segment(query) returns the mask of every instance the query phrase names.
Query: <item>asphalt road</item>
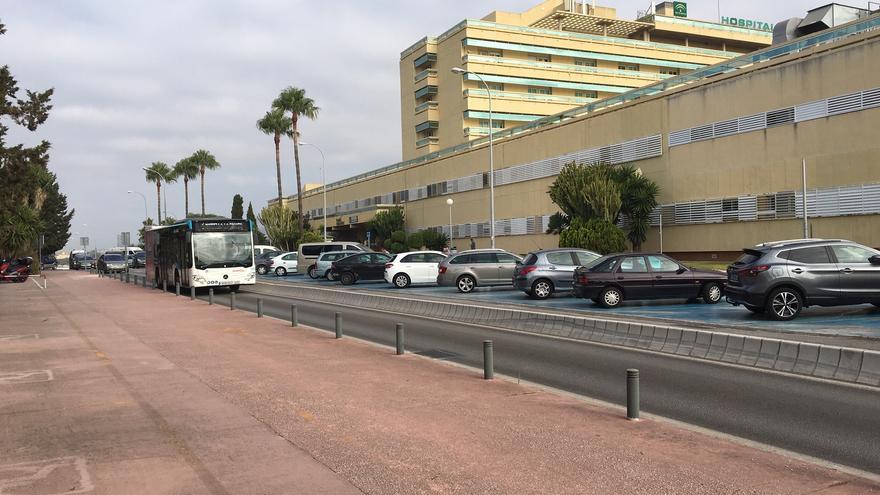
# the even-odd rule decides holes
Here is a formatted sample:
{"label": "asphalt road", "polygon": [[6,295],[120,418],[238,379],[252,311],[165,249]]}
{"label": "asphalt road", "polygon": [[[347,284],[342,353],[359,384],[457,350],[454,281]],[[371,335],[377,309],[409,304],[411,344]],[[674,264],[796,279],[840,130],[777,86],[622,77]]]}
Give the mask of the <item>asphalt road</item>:
{"label": "asphalt road", "polygon": [[[625,405],[625,369],[638,368],[641,374],[641,408],[646,412],[874,473],[880,473],[880,391],[720,364],[622,348],[562,340],[440,321],[305,301],[297,301],[300,323],[333,331],[335,311],[342,312],[344,334],[387,345],[394,345],[394,324],[400,322],[406,325],[407,350],[482,368],[482,340],[494,340],[495,372],[621,405]],[[256,297],[263,297],[265,315],[289,320],[291,299],[242,291],[237,294],[237,308],[256,312]],[[215,304],[229,305],[229,294],[220,290],[215,295]]]}

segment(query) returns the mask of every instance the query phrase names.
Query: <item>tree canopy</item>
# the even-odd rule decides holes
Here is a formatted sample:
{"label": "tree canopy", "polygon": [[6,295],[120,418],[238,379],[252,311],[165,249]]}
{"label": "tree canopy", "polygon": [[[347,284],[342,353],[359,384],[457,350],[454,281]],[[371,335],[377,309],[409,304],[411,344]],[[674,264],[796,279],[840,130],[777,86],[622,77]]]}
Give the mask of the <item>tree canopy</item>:
{"label": "tree canopy", "polygon": [[243,219],[244,212],[243,207],[243,198],[240,194],[236,194],[233,199],[230,218],[235,219]]}

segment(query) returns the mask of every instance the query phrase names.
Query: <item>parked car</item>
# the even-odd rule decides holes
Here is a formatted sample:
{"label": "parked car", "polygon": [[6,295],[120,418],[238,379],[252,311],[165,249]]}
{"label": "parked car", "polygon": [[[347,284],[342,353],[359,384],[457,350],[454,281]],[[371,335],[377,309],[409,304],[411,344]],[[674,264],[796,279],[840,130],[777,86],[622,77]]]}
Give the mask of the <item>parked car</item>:
{"label": "parked car", "polygon": [[363,253],[355,254],[333,261],[331,265],[331,275],[340,280],[343,285],[350,285],[355,283],[360,280],[382,280],[384,276],[384,272],[385,264],[392,259],[392,255],[381,253],[369,252]]}
{"label": "parked car", "polygon": [[259,256],[271,252],[275,252],[279,253],[283,251],[279,249],[279,248],[267,245],[254,245],[254,255]]}
{"label": "parked car", "polygon": [[286,276],[290,272],[297,273],[297,251],[285,252],[266,260],[267,271],[273,271],[276,276]]}
{"label": "parked car", "polygon": [[619,253],[602,257],[586,267],[578,267],[574,272],[574,294],[578,297],[589,299],[606,308],[618,307],[624,300],[663,299],[694,299],[701,298],[706,304],[715,304],[722,299],[726,277],[721,271],[700,270],[692,269],[665,255],[654,253]]}
{"label": "parked car", "polygon": [[129,266],[133,268],[141,268],[145,267],[146,263],[146,252],[139,252],[129,257]]}
{"label": "parked car", "polygon": [[372,250],[361,244],[354,242],[337,241],[339,242],[328,242],[308,243],[300,244],[299,248],[298,263],[298,268],[300,273],[308,273],[311,278],[316,279],[323,275],[317,271],[316,261],[319,255],[325,252],[338,251],[367,252],[372,252]]}
{"label": "parked car", "polygon": [[441,262],[438,269],[437,284],[443,286],[456,286],[461,293],[468,293],[478,286],[510,285],[517,262],[522,262],[522,258],[518,256],[500,249],[477,249],[464,251],[450,256]]}
{"label": "parked car", "polygon": [[576,267],[588,265],[602,256],[587,250],[567,248],[559,248],[538,251],[529,253],[521,264],[517,265],[514,271],[513,280],[514,287],[525,292],[529,296],[538,299],[546,299],[556,292],[564,292],[571,291],[573,286],[573,274]]}
{"label": "parked car", "polygon": [[436,284],[439,271],[439,264],[448,257],[440,251],[414,251],[396,254],[384,267],[384,280],[398,288],[405,288],[412,284]]}
{"label": "parked car", "polygon": [[329,280],[335,280],[335,277],[331,276],[331,273],[330,269],[333,261],[352,255],[352,251],[332,251],[321,253],[315,261],[315,269],[309,271],[309,276],[317,275],[311,278],[318,278],[323,277]]}
{"label": "parked car", "polygon": [[813,305],[832,306],[870,303],[880,308],[880,251],[846,240],[805,239],[761,244],[753,248],[743,249],[743,255],[727,268],[727,301],[735,305],[742,305],[754,313],[765,313],[771,318],[782,321],[792,320],[798,316],[803,308]]}
{"label": "parked car", "polygon": [[42,255],[41,260],[41,270],[49,270],[47,269],[55,270],[57,267],[57,260],[55,256],[50,254]]}
{"label": "parked car", "polygon": [[96,267],[96,260],[91,255],[85,254],[79,254],[72,258],[70,268],[74,270],[87,269]]}
{"label": "parked car", "polygon": [[267,264],[269,260],[283,253],[284,252],[279,250],[277,251],[265,251],[257,256],[255,253],[255,264],[256,272],[261,275],[267,274],[269,269]]}
{"label": "parked car", "polygon": [[126,267],[126,263],[121,253],[105,253],[98,258],[97,263],[97,269],[105,273],[114,272],[120,272],[124,271]]}

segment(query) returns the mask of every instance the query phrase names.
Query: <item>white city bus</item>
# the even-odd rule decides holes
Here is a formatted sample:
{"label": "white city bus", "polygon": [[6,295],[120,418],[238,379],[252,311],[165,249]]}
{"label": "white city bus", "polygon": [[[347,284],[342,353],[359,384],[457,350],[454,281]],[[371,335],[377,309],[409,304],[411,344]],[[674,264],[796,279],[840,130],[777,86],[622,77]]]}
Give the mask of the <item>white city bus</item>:
{"label": "white city bus", "polygon": [[254,284],[256,280],[253,247],[253,225],[247,220],[213,219],[191,219],[173,225],[157,227],[145,232],[146,274],[149,282],[154,282],[159,286],[166,281],[172,288],[177,282],[183,287],[228,287],[235,292],[241,285]]}

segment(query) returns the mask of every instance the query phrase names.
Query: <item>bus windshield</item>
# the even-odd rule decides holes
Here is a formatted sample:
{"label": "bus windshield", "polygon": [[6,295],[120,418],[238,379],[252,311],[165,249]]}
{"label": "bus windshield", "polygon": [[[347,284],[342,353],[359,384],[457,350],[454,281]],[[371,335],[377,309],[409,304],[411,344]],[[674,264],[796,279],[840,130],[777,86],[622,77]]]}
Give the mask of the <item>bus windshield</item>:
{"label": "bus windshield", "polygon": [[193,233],[194,262],[197,269],[201,269],[234,266],[247,267],[252,266],[253,248],[251,232],[214,232],[210,233]]}

